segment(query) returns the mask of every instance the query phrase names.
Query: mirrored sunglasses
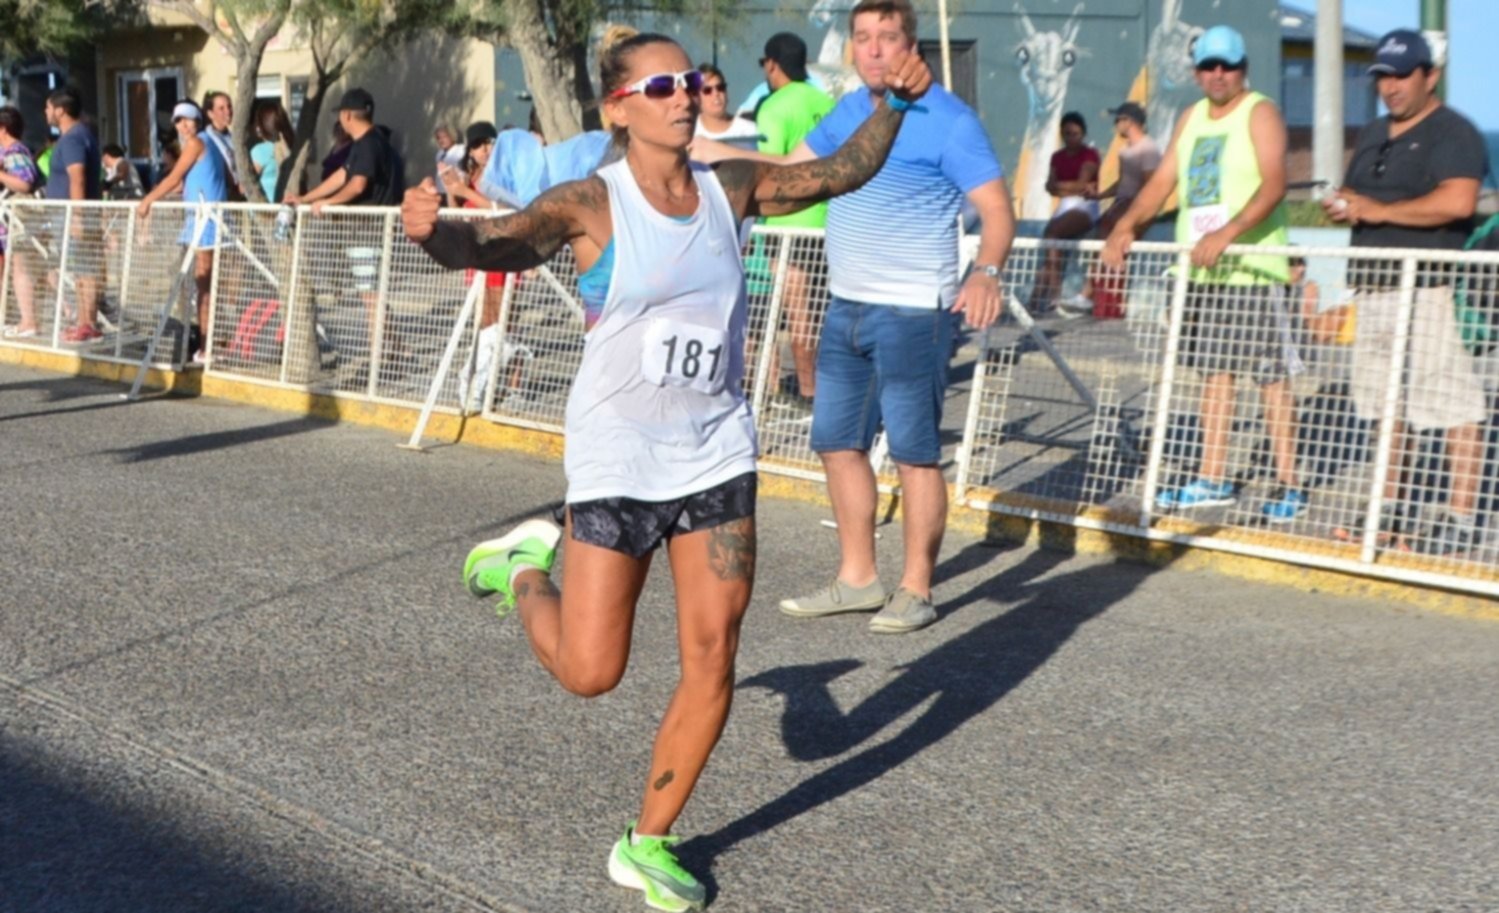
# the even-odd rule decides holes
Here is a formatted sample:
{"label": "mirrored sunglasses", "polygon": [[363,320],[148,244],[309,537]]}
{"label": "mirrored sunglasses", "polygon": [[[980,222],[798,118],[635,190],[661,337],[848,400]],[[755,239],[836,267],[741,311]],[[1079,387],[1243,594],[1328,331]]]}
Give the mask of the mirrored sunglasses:
{"label": "mirrored sunglasses", "polygon": [[675,73],[654,74],[611,92],[609,98],[622,98],[637,94],[642,94],[651,99],[660,100],[672,97],[678,88],[682,88],[691,96],[701,95],[704,85],[704,78],[702,73],[696,70],[689,70]]}

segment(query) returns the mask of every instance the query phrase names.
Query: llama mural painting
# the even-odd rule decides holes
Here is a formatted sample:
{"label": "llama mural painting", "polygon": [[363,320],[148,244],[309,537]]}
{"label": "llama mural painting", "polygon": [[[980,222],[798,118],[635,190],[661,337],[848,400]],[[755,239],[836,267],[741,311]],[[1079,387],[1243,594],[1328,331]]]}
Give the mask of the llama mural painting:
{"label": "llama mural painting", "polygon": [[1018,3],[1014,7],[1018,16],[1017,27],[1023,39],[1015,49],[1015,59],[1028,96],[1028,119],[1012,187],[1019,217],[1025,219],[1049,219],[1054,202],[1046,188],[1052,154],[1061,147],[1059,128],[1073,67],[1086,52],[1076,44],[1084,4],[1078,4],[1060,32],[1037,30],[1023,6]]}
{"label": "llama mural painting", "polygon": [[1193,45],[1205,29],[1180,21],[1182,0],[1163,0],[1162,17],[1150,37],[1144,74],[1148,85],[1147,118],[1150,135],[1164,149],[1171,139],[1176,119],[1181,110],[1200,97],[1191,52]]}
{"label": "llama mural painting", "polygon": [[[1146,106],[1148,132],[1162,149],[1168,147],[1179,113],[1202,96],[1196,82],[1191,50],[1204,28],[1183,22],[1180,17],[1182,0],[1162,0],[1162,16],[1149,39],[1145,63],[1134,80],[1126,99]],[[1100,169],[1100,185],[1108,186],[1118,177],[1118,156],[1124,142],[1116,136],[1111,143]],[[1165,206],[1168,210],[1175,207],[1174,193]]]}

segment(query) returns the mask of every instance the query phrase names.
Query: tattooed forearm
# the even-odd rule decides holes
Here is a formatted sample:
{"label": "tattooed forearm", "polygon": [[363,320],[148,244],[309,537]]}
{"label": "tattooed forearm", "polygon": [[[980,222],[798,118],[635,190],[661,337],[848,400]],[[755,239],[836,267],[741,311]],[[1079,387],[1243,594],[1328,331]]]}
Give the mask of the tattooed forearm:
{"label": "tattooed forearm", "polygon": [[832,156],[790,166],[757,165],[758,179],[755,195],[761,214],[779,214],[798,211],[808,206],[857,189],[873,177],[884,164],[903,119],[903,114],[882,104]]}
{"label": "tattooed forearm", "polygon": [[497,218],[468,222],[446,221],[437,224],[433,233],[422,245],[423,249],[444,267],[506,272],[519,272],[544,264],[568,241],[581,235],[577,214],[580,208],[592,210],[607,204],[607,192],[598,178],[562,184],[543,194],[524,210]]}
{"label": "tattooed forearm", "polygon": [[749,581],[753,579],[756,561],[756,537],[753,518],[744,518],[712,528],[708,543],[710,567],[721,580],[730,581],[740,580]]}

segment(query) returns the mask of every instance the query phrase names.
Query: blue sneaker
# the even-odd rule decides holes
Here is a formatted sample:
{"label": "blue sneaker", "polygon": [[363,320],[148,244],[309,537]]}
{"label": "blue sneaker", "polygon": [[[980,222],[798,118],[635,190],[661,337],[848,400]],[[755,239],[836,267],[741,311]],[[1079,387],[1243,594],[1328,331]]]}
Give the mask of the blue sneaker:
{"label": "blue sneaker", "polygon": [[1236,500],[1233,483],[1229,482],[1214,483],[1205,479],[1199,479],[1178,489],[1161,491],[1156,500],[1157,507],[1165,510],[1198,508],[1233,504]]}
{"label": "blue sneaker", "polygon": [[1306,512],[1309,502],[1307,495],[1299,489],[1283,487],[1273,492],[1268,502],[1263,505],[1261,512],[1267,522],[1274,524],[1289,523]]}

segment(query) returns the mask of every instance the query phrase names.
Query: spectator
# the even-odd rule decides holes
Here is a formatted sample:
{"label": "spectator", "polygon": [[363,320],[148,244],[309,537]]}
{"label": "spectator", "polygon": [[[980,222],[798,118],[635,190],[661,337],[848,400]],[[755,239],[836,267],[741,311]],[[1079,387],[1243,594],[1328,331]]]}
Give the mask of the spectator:
{"label": "spectator", "polygon": [[261,190],[267,202],[278,203],[283,195],[279,190],[279,185],[282,165],[290,156],[295,139],[287,112],[278,100],[266,100],[256,109],[255,130],[258,142],[250,151],[251,163],[256,172]]}
{"label": "spectator", "polygon": [[[456,172],[461,172],[466,158],[465,144],[457,143],[453,131],[446,125],[440,125],[433,132],[434,142],[437,148],[435,170],[438,188],[445,188],[444,168],[452,169]],[[446,205],[460,205],[458,201],[449,197]]]}
{"label": "spectator", "polygon": [[[880,609],[869,625],[874,632],[908,632],[936,620],[930,584],[946,521],[947,487],[942,473],[939,430],[956,312],[964,312],[974,328],[988,327],[1002,307],[999,281],[1014,233],[1012,209],[999,164],[976,113],[937,84],[915,105],[909,107],[886,165],[861,189],[833,200],[827,218],[827,255],[832,296],[817,360],[811,444],[824,463],[837,524],[842,561],[830,586],[815,594],[782,601],[782,612],[803,617]],[[844,96],[785,161],[804,162],[832,155],[873,112],[878,101],[906,108],[886,87],[883,75],[917,52],[916,15],[909,0],[861,0],[850,12],[853,60],[864,86]],[[867,455],[882,420],[900,474],[906,562],[899,586],[888,598],[879,576],[873,545],[877,484]],[[965,195],[982,216],[982,231],[974,269],[959,287],[957,217]],[[891,244],[892,219],[900,221],[900,243]]]}
{"label": "spectator", "polygon": [[[1113,203],[1099,217],[1095,232],[1097,238],[1106,239],[1160,165],[1162,154],[1159,147],[1146,131],[1146,110],[1137,102],[1127,101],[1108,112],[1113,115],[1116,135],[1126,143],[1119,156],[1119,176],[1114,184],[1098,192],[1098,199],[1113,199]],[[1122,317],[1123,272],[1100,269],[1099,276],[1090,275],[1080,296],[1075,300],[1063,302],[1063,306],[1074,313],[1091,311],[1098,318]]]}
{"label": "spectator", "polygon": [[[43,179],[29,150],[21,140],[24,133],[24,119],[19,109],[8,105],[0,108],[0,189],[14,196],[30,196],[41,184]],[[14,287],[20,315],[17,323],[3,328],[4,338],[32,338],[38,334],[34,302],[34,285],[26,262],[28,258],[19,251],[7,251],[7,228],[4,220],[0,218],[0,275],[2,275],[6,255],[13,258]]]}
{"label": "spectator", "polygon": [[1106,265],[1119,270],[1139,228],[1151,221],[1174,190],[1182,190],[1177,222],[1177,242],[1193,245],[1191,273],[1180,345],[1182,362],[1203,376],[1201,399],[1202,454],[1197,479],[1181,487],[1161,490],[1156,505],[1163,509],[1188,509],[1235,503],[1238,491],[1227,475],[1228,445],[1234,419],[1237,377],[1249,377],[1260,389],[1278,486],[1261,509],[1268,523],[1288,523],[1304,512],[1308,502],[1296,476],[1296,411],[1288,378],[1302,369],[1289,337],[1284,298],[1290,270],[1285,255],[1253,253],[1223,257],[1229,244],[1282,247],[1289,244],[1284,203],[1286,134],[1284,122],[1274,102],[1246,87],[1248,63],[1243,38],[1235,29],[1220,25],[1208,29],[1192,47],[1197,81],[1206,96],[1183,115],[1160,168],[1110,234],[1103,256]]}
{"label": "spectator", "polygon": [[234,141],[231,131],[233,116],[232,100],[228,94],[221,91],[209,91],[204,98],[202,108],[209,120],[208,139],[224,161],[232,198],[243,199],[242,187],[234,154]]}
{"label": "spectator", "polygon": [[[790,155],[835,104],[829,95],[807,83],[806,46],[801,38],[789,32],[776,33],[766,42],[760,64],[772,91],[759,108],[754,124],[760,135],[759,152],[779,158]],[[783,301],[797,381],[797,394],[809,412],[816,389],[817,334],[809,287],[812,271],[825,263],[822,237],[795,237],[780,248],[789,261],[786,268]],[[829,205],[821,202],[798,213],[764,218],[764,224],[771,227],[824,229]],[[773,363],[771,378],[779,378],[778,357]],[[774,345],[775,328],[767,329],[769,344]]]}
{"label": "spectator", "polygon": [[343,125],[341,119],[335,119],[332,128],[333,146],[321,162],[321,170],[320,183],[329,180],[333,175],[342,171],[346,163],[353,142]]}
{"label": "spectator", "polygon": [[[1086,122],[1080,113],[1074,111],[1063,114],[1060,124],[1063,147],[1052,154],[1046,188],[1049,193],[1059,198],[1057,209],[1042,233],[1045,239],[1062,241],[1082,238],[1092,230],[1098,218],[1097,181],[1100,159],[1097,151],[1086,139]],[[1056,309],[1062,317],[1082,316],[1083,312],[1059,308],[1055,299],[1060,282],[1062,265],[1066,252],[1060,248],[1046,249],[1030,297],[1029,310],[1038,315]]]}
{"label": "spectator", "polygon": [[[183,153],[174,168],[140,203],[137,210],[142,220],[149,217],[153,204],[181,186],[185,202],[191,205],[221,203],[228,199],[228,173],[222,157],[212,148],[203,112],[190,101],[181,101],[173,109],[172,115]],[[218,215],[209,216],[193,208],[178,240],[180,244],[192,246],[195,253],[195,277],[198,326],[195,344],[191,346],[194,363],[205,362],[204,342],[208,337],[212,281],[213,251],[217,245],[219,225],[213,220]],[[199,219],[207,219],[206,224],[199,226]]]}
{"label": "spectator", "polygon": [[[52,151],[52,162],[44,196],[50,200],[81,202],[101,200],[102,162],[97,138],[80,120],[82,109],[81,96],[76,89],[65,86],[48,95],[44,108],[48,123],[58,129],[59,137]],[[99,255],[97,213],[79,207],[68,222],[70,236],[69,275],[73,278],[77,294],[76,325],[60,334],[64,343],[87,344],[102,337],[96,322],[103,263]],[[45,233],[48,241],[49,259],[55,264],[60,260],[63,240],[59,235],[63,226],[60,217]]]}
{"label": "spectator", "polygon": [[145,192],[139,173],[128,158],[123,147],[117,144],[107,144],[102,149],[101,155],[104,168],[103,193],[105,199],[118,201],[139,200],[144,196]]}
{"label": "spectator", "polygon": [[50,179],[50,163],[59,135],[58,129],[54,126],[49,125],[48,132],[42,148],[36,155],[35,160],[44,181]]}
{"label": "spectator", "polygon": [[[1389,113],[1362,129],[1341,187],[1323,203],[1329,217],[1352,226],[1352,247],[1458,250],[1473,230],[1478,193],[1488,169],[1485,142],[1471,122],[1443,104],[1435,92],[1442,75],[1422,34],[1401,28],[1382,37],[1370,70]],[[1403,547],[1416,519],[1412,492],[1401,488],[1413,444],[1413,432],[1440,431],[1445,443],[1452,490],[1429,535],[1421,539],[1420,550],[1437,555],[1459,555],[1477,545],[1477,500],[1484,449],[1480,426],[1488,417],[1486,397],[1472,354],[1465,348],[1455,320],[1452,277],[1443,266],[1428,266],[1419,274],[1404,373],[1405,387],[1393,432],[1396,446],[1385,481],[1384,505],[1379,525],[1388,545]],[[1380,420],[1392,370],[1399,371],[1394,349],[1400,298],[1398,261],[1353,261],[1349,284],[1355,288],[1356,313],[1351,387],[1357,414],[1365,420]]]}
{"label": "spectator", "polygon": [[[390,206],[398,204],[404,191],[403,164],[388,139],[386,130],[374,123],[374,99],[368,91],[356,87],[345,92],[336,110],[344,130],[352,141],[344,168],[303,196],[287,195],[286,201],[295,204],[310,204],[314,216],[322,216],[327,206]],[[375,328],[379,247],[357,242],[345,250],[356,289],[365,303],[372,340]],[[392,349],[401,347],[393,334],[385,334]]]}
{"label": "spectator", "polygon": [[755,149],[758,143],[759,131],[753,120],[730,115],[728,111],[727,83],[723,72],[712,63],[700,63],[698,69],[705,77],[701,95],[701,106],[695,134],[697,138],[719,141],[743,149]]}
{"label": "spectator", "polygon": [[[508,367],[510,372],[505,386],[500,391],[501,395],[520,390],[525,365],[534,355],[529,348],[517,344],[512,337],[518,326],[516,318],[520,311],[513,303],[503,346],[499,346],[500,336],[497,328],[505,286],[509,277],[505,272],[490,271],[485,274],[485,288],[480,317],[480,336],[468,383],[469,393],[465,400],[475,412],[482,407],[481,397],[498,348],[502,368]],[[460,200],[464,209],[498,209],[498,202],[487,198],[477,187],[494,151],[498,132],[491,122],[476,122],[467,128],[465,135],[467,153],[462,174],[449,167],[442,172],[449,200]],[[475,271],[471,269],[465,272],[465,285],[473,283]]]}

